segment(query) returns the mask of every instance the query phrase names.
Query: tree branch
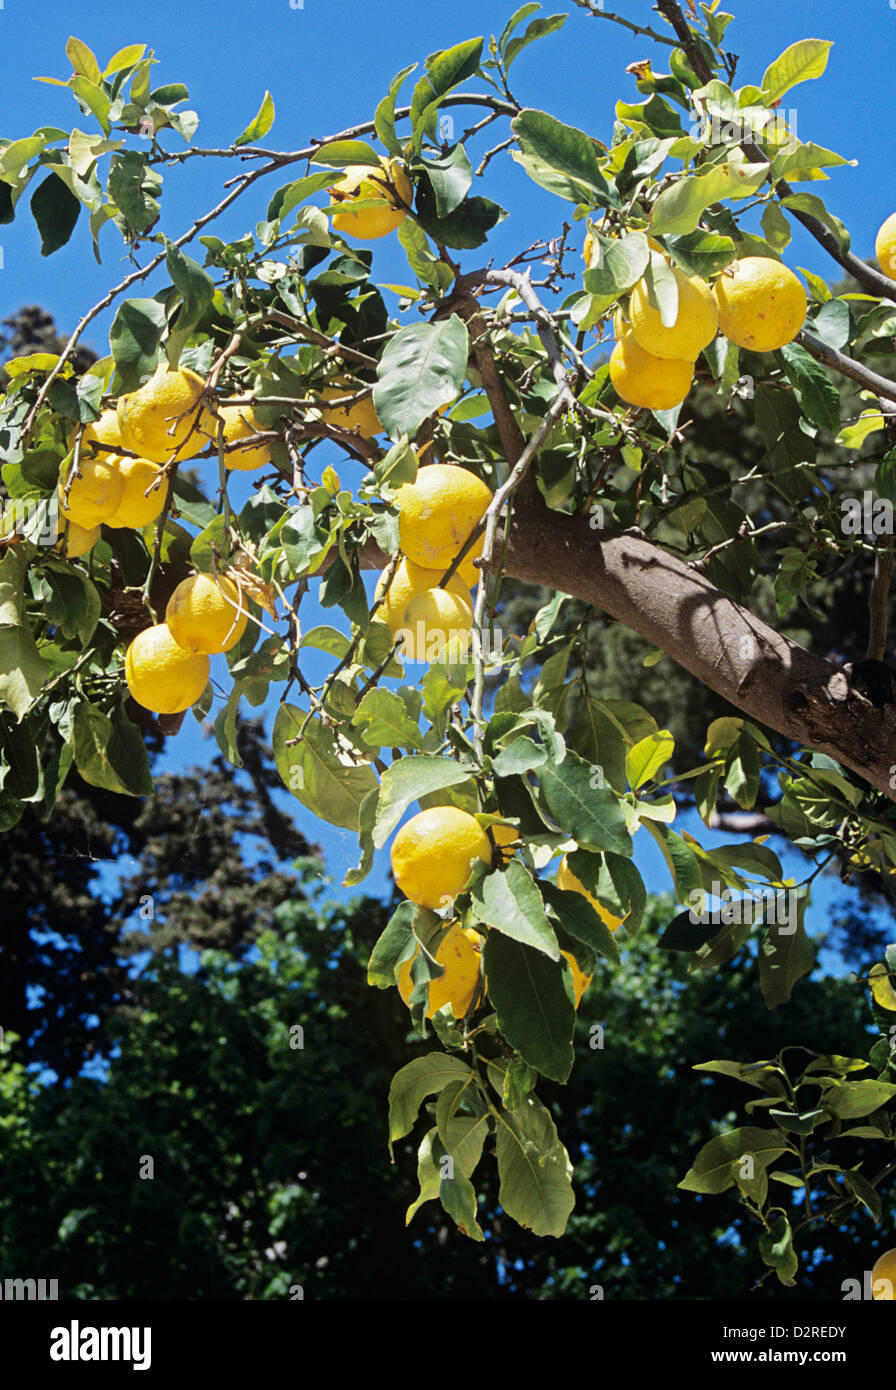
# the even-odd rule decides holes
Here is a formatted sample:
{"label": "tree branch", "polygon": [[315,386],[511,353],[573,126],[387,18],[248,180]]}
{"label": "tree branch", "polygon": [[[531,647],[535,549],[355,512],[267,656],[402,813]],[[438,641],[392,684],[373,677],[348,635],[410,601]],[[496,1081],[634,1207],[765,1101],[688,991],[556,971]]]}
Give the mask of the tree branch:
{"label": "tree branch", "polygon": [[595,0],[574,0],[575,4],[586,10],[595,17],[609,20],[623,27],[637,35],[643,35],[667,46],[676,47],[675,41],[649,27],[640,26],[619,15],[604,10],[601,4],[595,3]]}
{"label": "tree branch", "polygon": [[885,658],[888,621],[888,606],[889,592],[894,563],[893,537],[879,538],[879,546],[875,558],[874,576],[869,604],[869,636],[867,650],[867,658],[883,662]]}
{"label": "tree branch", "polygon": [[885,399],[896,402],[896,383],[880,375],[806,332],[802,330],[796,340],[818,361]]}

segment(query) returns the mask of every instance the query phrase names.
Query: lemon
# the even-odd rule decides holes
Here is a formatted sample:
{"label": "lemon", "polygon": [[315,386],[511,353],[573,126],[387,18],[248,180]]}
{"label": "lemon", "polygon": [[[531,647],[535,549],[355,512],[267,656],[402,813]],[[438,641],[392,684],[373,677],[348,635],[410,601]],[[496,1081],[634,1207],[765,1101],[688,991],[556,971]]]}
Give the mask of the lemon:
{"label": "lemon", "polygon": [[575,1000],[575,1008],[579,1006],[581,999],[591,983],[593,976],[584,974],[573,956],[568,951],[561,951],[561,955],[569,962],[572,971]]}
{"label": "lemon", "polygon": [[[115,448],[122,447],[122,443],[116,409],[110,408],[103,411],[97,420],[84,428],[81,435],[81,456],[86,457],[98,457],[107,461],[117,460],[117,456],[113,455],[109,449],[96,450],[92,447],[95,442]],[[72,437],[72,448],[75,441]]]}
{"label": "lemon", "polygon": [[191,457],[208,444],[209,438],[216,438],[216,425],[208,411],[198,408],[204,387],[203,379],[190,369],[180,368],[172,371],[164,364],[159,366],[147,382],[135,392],[120,397],[117,406],[117,417],[123,446],[136,455],[156,463],[163,463],[175,457]]}
{"label": "lemon", "polygon": [[557,884],[560,889],[577,892],[586,898],[610,931],[615,932],[625,919],[616,917],[605,908],[593,895],[589,894],[582,883],[571,870],[568,865],[567,856],[563,857],[558,870]]}
{"label": "lemon", "polygon": [[184,651],[214,654],[229,651],[241,638],[248,622],[248,611],[242,591],[227,576],[215,577],[208,574],[195,574],[182,581],[171,594],[166,609],[166,622],[174,640]]}
{"label": "lemon", "polygon": [[[877,1301],[896,1301],[896,1247],[882,1254],[874,1264],[871,1273],[872,1298]],[[875,1292],[875,1283],[880,1280],[887,1283]]]}
{"label": "lemon", "polygon": [[[229,405],[225,402],[218,408],[224,422],[223,435],[226,444],[233,444],[241,439],[262,431],[264,427],[258,422],[251,407]],[[247,471],[268,466],[272,463],[268,444],[253,443],[234,450],[225,451],[225,466],[228,471]],[[213,440],[217,440],[216,428],[213,432]]]}
{"label": "lemon", "polygon": [[[349,405],[333,406],[320,409],[321,417],[325,423],[345,429],[356,431],[365,439],[370,439],[382,432],[382,425],[377,415],[373,402],[372,393]],[[348,383],[342,384],[337,383],[321,389],[320,395],[323,400],[329,401],[356,395],[362,390],[362,386]]]}
{"label": "lemon", "polygon": [[401,637],[400,655],[409,661],[430,662],[441,660],[456,663],[463,661],[469,648],[473,621],[473,612],[468,601],[463,597],[439,588],[432,588],[413,598],[406,608],[403,620],[395,635]]}
{"label": "lemon", "polygon": [[[399,160],[388,161],[382,161],[379,170],[374,166],[348,166],[339,181],[330,188],[331,201],[341,206],[332,215],[333,228],[363,241],[381,238],[396,229],[406,217],[412,194],[412,185]],[[374,205],[355,210],[353,204],[375,200]]]}
{"label": "lemon", "polygon": [[208,655],[187,652],[175,642],[165,623],[146,628],[134,638],[127,651],[125,663],[125,676],[130,693],[136,702],[148,710],[160,714],[172,714],[184,711],[197,701],[207,685],[210,666]]}
{"label": "lemon", "polygon": [[156,520],[163,511],[167,498],[170,484],[160,467],[148,460],[122,457],[117,466],[122,479],[121,498],[115,512],[105,520],[110,527],[140,529]]}
{"label": "lemon", "polygon": [[108,519],[115,511],[120,503],[123,487],[122,475],[116,465],[103,459],[88,457],[82,454],[79,460],[79,470],[72,480],[66,501],[66,485],[71,461],[67,458],[62,465],[59,487],[59,506],[64,517],[88,531]]}
{"label": "lemon", "polygon": [[805,292],[797,276],[787,267],[771,258],[747,257],[736,262],[720,275],[714,287],[719,313],[719,326],[723,334],[736,345],[758,352],[772,351],[789,343],[796,337],[805,320],[807,305]]}
{"label": "lemon", "polygon": [[[399,512],[399,532],[402,550],[408,558],[424,568],[444,573],[485,514],[492,499],[492,493],[485,483],[468,470],[451,464],[430,464],[419,468],[415,481],[398,489],[394,502]],[[473,561],[483,552],[481,538],[465,556],[457,572],[465,582],[471,585],[479,581],[479,572]]]}
{"label": "lemon", "polygon": [[83,527],[72,521],[68,521],[66,528],[64,546],[64,555],[68,558],[78,558],[89,552],[100,536],[101,532],[100,524],[88,529]]}
{"label": "lemon", "polygon": [[516,827],[502,824],[493,824],[488,828],[495,843],[499,848],[503,849],[518,845],[520,840],[520,832]]}
{"label": "lemon", "polygon": [[896,1012],[896,990],[890,978],[887,967],[882,961],[873,966],[869,972],[869,983],[872,995],[878,1006],[887,1011]]}
{"label": "lemon", "polygon": [[401,559],[393,574],[387,590],[385,590],[386,571],[382,573],[376,585],[375,598],[383,600],[375,615],[386,623],[394,635],[403,626],[405,611],[411,601],[428,590],[439,588],[470,602],[470,591],[456,572],[445,584],[441,584],[442,575],[439,571],[426,569],[405,558]]}
{"label": "lemon", "polygon": [[[435,960],[444,967],[444,974],[429,983],[429,1001],[425,1016],[430,1019],[446,1003],[450,1005],[455,1018],[461,1018],[467,1013],[479,987],[482,938],[475,930],[463,928],[456,924],[449,929],[435,953]],[[401,964],[398,979],[398,990],[405,1004],[409,1004],[414,985],[411,970],[413,961],[419,951],[419,947],[413,957]]]}
{"label": "lemon", "polygon": [[882,272],[891,278],[896,278],[896,213],[892,213],[884,222],[877,233],[875,244],[875,252]]}
{"label": "lemon", "polygon": [[660,358],[679,359],[691,364],[715,336],[718,328],[718,307],[711,289],[700,276],[688,277],[676,266],[673,271],[678,288],[678,309],[675,322],[671,327],[663,324],[658,310],[650,304],[647,283],[643,278],[634,286],[629,303],[629,318],[631,331],[639,345],[646,351]]}
{"label": "lemon", "polygon": [[630,405],[655,410],[666,410],[678,405],[684,400],[690,388],[693,375],[693,363],[678,359],[660,358],[644,350],[630,331],[617,341],[610,358],[610,377],[614,388],[621,399]]}
{"label": "lemon", "polygon": [[492,866],[492,847],[483,829],[471,814],[459,808],[443,806],[428,809],[417,814],[398,831],[392,844],[391,865],[396,884],[408,899],[432,910],[441,908],[461,891],[478,859]]}

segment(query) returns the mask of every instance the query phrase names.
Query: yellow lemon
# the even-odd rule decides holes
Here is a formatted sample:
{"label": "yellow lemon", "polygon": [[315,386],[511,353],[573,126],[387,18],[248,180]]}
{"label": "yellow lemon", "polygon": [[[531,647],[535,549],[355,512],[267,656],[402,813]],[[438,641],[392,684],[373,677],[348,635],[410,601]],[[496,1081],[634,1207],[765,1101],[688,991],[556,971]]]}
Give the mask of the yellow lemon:
{"label": "yellow lemon", "polygon": [[677,267],[672,270],[678,286],[678,310],[675,322],[671,327],[663,324],[658,310],[650,304],[647,283],[643,278],[634,286],[629,304],[629,318],[631,331],[639,345],[646,351],[660,358],[679,359],[691,364],[715,336],[718,328],[718,306],[710,288],[700,276],[688,277]]}
{"label": "yellow lemon", "polygon": [[203,379],[190,369],[180,368],[172,371],[164,364],[159,366],[148,381],[136,391],[118,399],[117,415],[122,445],[136,455],[156,463],[163,463],[175,457],[192,457],[216,437],[216,425],[208,411],[199,407],[204,385]]}
{"label": "yellow lemon", "polygon": [[[399,513],[399,532],[402,550],[408,558],[424,568],[445,572],[458,552],[485,514],[492,499],[492,492],[485,483],[468,470],[451,464],[430,464],[419,468],[415,481],[398,489],[394,500]],[[482,553],[481,537],[466,555],[457,572],[465,582],[471,585],[479,581],[479,572],[473,561]]]}
{"label": "yellow lemon", "polygon": [[577,892],[586,898],[610,931],[615,932],[625,919],[616,917],[605,908],[593,895],[589,894],[582,883],[571,870],[568,865],[567,856],[563,857],[558,870],[557,884],[560,889]]}
{"label": "yellow lemon", "polygon": [[125,663],[125,676],[130,693],[136,702],[150,711],[161,714],[179,713],[187,709],[197,701],[207,685],[210,665],[208,655],[185,652],[174,640],[166,624],[159,624],[141,631],[132,641],[127,651]]}
{"label": "yellow lemon", "polygon": [[64,553],[67,558],[78,558],[89,552],[101,535],[101,525],[90,528],[85,528],[72,521],[68,521],[65,533]]}
{"label": "yellow lemon", "polygon": [[573,956],[568,951],[561,951],[561,955],[569,962],[572,971],[575,1000],[575,1007],[578,1008],[582,997],[592,981],[593,976],[584,974]]}
{"label": "yellow lemon", "polygon": [[446,661],[456,663],[464,660],[470,645],[473,622],[473,612],[466,598],[439,588],[432,588],[418,595],[407,606],[402,623],[395,635],[401,637],[400,655],[409,661],[424,662]]}
{"label": "yellow lemon", "polygon": [[247,605],[241,590],[229,578],[202,573],[191,576],[179,583],[169,598],[166,610],[166,622],[173,638],[185,651],[215,654],[229,651],[241,639],[248,621]]}
{"label": "yellow lemon", "polygon": [[116,465],[99,458],[91,458],[82,454],[79,460],[79,470],[68,489],[68,496],[66,501],[66,487],[70,466],[70,458],[64,461],[60,472],[59,499],[60,510],[66,519],[88,530],[93,528],[109,518],[115,511],[120,503],[123,485],[122,477]]}
{"label": "yellow lemon", "polygon": [[518,845],[520,841],[520,832],[516,827],[500,824],[493,824],[489,828],[492,838],[497,846],[502,849]]}
{"label": "yellow lemon", "polygon": [[877,233],[875,244],[875,252],[882,272],[891,278],[896,278],[896,213],[892,213],[884,222]]}
{"label": "yellow lemon", "polygon": [[406,897],[420,905],[435,910],[443,907],[461,891],[478,859],[492,866],[492,847],[484,831],[474,817],[462,809],[450,806],[429,808],[417,814],[398,831],[392,844],[391,865],[396,884]]}
{"label": "yellow lemon", "polygon": [[[377,415],[373,402],[372,393],[349,405],[333,406],[321,409],[321,417],[325,423],[345,429],[356,431],[365,439],[370,439],[382,432],[382,425]],[[362,385],[337,383],[323,388],[320,392],[321,399],[329,401],[356,395],[363,389]]]}
{"label": "yellow lemon", "polygon": [[614,388],[621,399],[630,405],[653,410],[667,410],[679,405],[689,392],[693,377],[693,363],[678,359],[660,358],[644,350],[630,332],[617,341],[610,358],[610,377]]}
{"label": "yellow lemon", "polygon": [[[116,409],[110,408],[103,411],[97,420],[84,428],[81,435],[81,452],[83,457],[96,457],[108,461],[117,461],[117,457],[109,450],[122,447],[122,443]],[[96,442],[111,447],[96,450],[92,447]],[[74,435],[71,442],[73,447]]]}
{"label": "yellow lemon", "polygon": [[[411,201],[412,187],[409,178],[400,161],[382,161],[379,169],[373,166],[348,166],[342,176],[330,189],[331,201],[340,206],[332,215],[333,228],[361,240],[371,240],[381,238],[396,229],[405,218]],[[354,204],[371,201],[370,205],[356,210]]]}
{"label": "yellow lemon", "polygon": [[882,961],[873,966],[869,973],[869,983],[872,995],[878,1006],[885,1010],[896,1012],[896,990],[890,978],[887,967]]}
{"label": "yellow lemon", "polygon": [[446,590],[470,603],[470,591],[456,572],[445,585],[441,585],[442,572],[426,569],[403,557],[399,562],[384,594],[386,571],[382,573],[377,583],[375,597],[383,600],[375,616],[387,624],[394,635],[403,626],[405,611],[411,601],[428,590],[437,588]]}
{"label": "yellow lemon", "polygon": [[[225,402],[218,408],[224,422],[223,435],[225,444],[235,444],[241,439],[262,431],[264,427],[258,422],[251,407],[229,405]],[[268,445],[263,443],[254,443],[235,449],[225,451],[225,468],[230,471],[247,471],[268,466],[272,462]],[[216,428],[213,432],[213,441],[217,440]]]}
{"label": "yellow lemon", "polygon": [[115,512],[105,520],[109,527],[141,529],[156,520],[164,509],[170,485],[168,480],[159,466],[147,460],[122,457],[117,466],[122,479],[121,498]]}
{"label": "yellow lemon", "polygon": [[[882,1254],[875,1263],[871,1272],[871,1278],[872,1298],[877,1301],[896,1301],[896,1247]],[[875,1284],[878,1280],[885,1281],[879,1290],[875,1290]]]}
{"label": "yellow lemon", "polygon": [[758,352],[772,351],[789,343],[797,336],[805,319],[807,307],[806,295],[801,282],[789,268],[774,260],[762,257],[745,257],[726,269],[715,282],[714,291],[719,311],[719,326],[723,334],[736,345]]}
{"label": "yellow lemon", "polygon": [[[456,925],[449,929],[435,953],[435,960],[444,967],[444,974],[429,983],[429,1001],[425,1016],[430,1019],[446,1003],[450,1005],[455,1018],[462,1018],[467,1012],[479,987],[482,938],[476,931]],[[398,990],[405,1004],[409,1004],[414,985],[411,970],[412,964],[420,949],[399,967]]]}

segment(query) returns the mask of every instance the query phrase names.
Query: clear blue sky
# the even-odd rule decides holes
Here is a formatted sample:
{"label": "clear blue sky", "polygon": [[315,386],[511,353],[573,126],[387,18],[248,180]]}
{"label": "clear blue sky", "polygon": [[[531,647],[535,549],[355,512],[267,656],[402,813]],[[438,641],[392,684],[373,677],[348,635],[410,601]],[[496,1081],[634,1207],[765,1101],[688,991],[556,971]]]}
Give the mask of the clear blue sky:
{"label": "clear blue sky", "polygon": [[[264,0],[260,5],[234,0],[159,0],[132,6],[105,0],[76,5],[69,0],[6,0],[0,12],[0,36],[6,56],[0,132],[14,139],[48,123],[93,130],[92,118],[80,116],[69,91],[32,82],[32,75],[69,76],[64,44],[71,33],[89,43],[102,63],[128,43],[146,42],[159,58],[155,82],[185,82],[201,121],[194,143],[207,147],[228,145],[254,115],[267,88],[274,97],[278,119],[264,143],[270,148],[293,149],[369,117],[396,71],[433,51],[472,36],[499,33],[515,6],[510,0],[406,0],[394,5],[377,0]],[[859,160],[858,167],[834,171],[824,197],[851,229],[856,253],[870,256],[875,229],[896,204],[891,137],[896,11],[887,0],[786,0],[730,0],[737,17],[728,32],[728,45],[741,56],[735,85],[759,81],[765,68],[789,43],[808,35],[835,40],[826,78],[798,88],[784,99],[799,136]],[[658,70],[666,70],[666,50],[560,0],[542,13],[571,11],[564,29],[527,49],[511,70],[516,97],[609,140],[616,99],[638,99],[626,65],[648,55]],[[93,261],[86,225],[79,226],[69,247],[42,260],[36,230],[26,208],[14,224],[1,228],[0,318],[26,302],[44,304],[65,331],[128,270],[115,229],[102,232],[103,267]],[[496,257],[554,233],[566,207],[539,191],[507,156],[492,163],[487,191],[511,211],[494,245]],[[220,198],[220,185],[236,171],[233,162],[197,161],[166,171],[162,228],[173,237]],[[296,807],[306,833],[323,842],[336,881],[355,859],[354,836],[323,826]],[[262,216],[268,196],[286,177],[273,175],[213,229],[224,235],[244,234]],[[189,715],[181,734],[169,743],[169,765],[206,761],[210,748]],[[832,277],[836,269],[806,235],[798,231],[786,255],[788,262]],[[381,280],[407,281],[407,265],[393,245],[379,244],[375,252],[375,274]],[[646,0],[608,0],[607,6],[637,23],[665,27]],[[108,316],[90,328],[86,341],[105,352]],[[386,883],[384,854],[368,884],[378,892]],[[666,878],[650,869],[650,887],[665,888]],[[170,149],[183,148],[178,136],[166,132]],[[481,252],[466,253],[467,266],[477,263]]]}

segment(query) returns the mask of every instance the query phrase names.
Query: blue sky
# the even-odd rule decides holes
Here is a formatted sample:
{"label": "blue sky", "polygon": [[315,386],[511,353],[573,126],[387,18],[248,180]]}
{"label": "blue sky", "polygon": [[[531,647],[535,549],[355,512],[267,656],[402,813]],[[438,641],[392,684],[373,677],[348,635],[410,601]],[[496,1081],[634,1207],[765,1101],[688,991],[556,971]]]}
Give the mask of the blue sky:
{"label": "blue sky", "polygon": [[[155,83],[183,81],[201,118],[194,145],[227,146],[252,118],[268,88],[276,103],[277,121],[263,143],[273,149],[293,149],[369,117],[396,71],[433,51],[472,36],[498,33],[515,7],[509,0],[454,0],[446,5],[410,0],[397,5],[355,0],[265,0],[261,3],[165,0],[134,7],[102,0],[80,5],[67,0],[5,0],[0,16],[5,65],[0,133],[16,139],[47,123],[93,129],[91,119],[80,115],[68,91],[33,82],[33,75],[68,76],[65,42],[72,32],[91,46],[102,63],[126,43],[146,42],[159,57]],[[737,0],[728,7],[739,13],[728,32],[728,45],[741,56],[735,85],[759,80],[766,66],[793,40],[810,36],[834,39],[827,76],[793,90],[784,100],[797,134],[859,160],[858,167],[835,170],[823,195],[851,229],[857,254],[871,255],[875,230],[896,204],[889,117],[893,109],[892,53],[896,36],[895,0],[862,0],[846,8],[840,0]],[[516,98],[609,140],[615,100],[638,98],[626,65],[648,55],[664,71],[667,50],[560,1],[542,12],[571,11],[564,29],[527,49],[511,70]],[[128,270],[115,229],[102,232],[103,266],[95,265],[85,224],[62,252],[42,260],[36,230],[24,204],[16,223],[1,228],[0,318],[25,302],[45,305],[64,332]],[[535,187],[506,155],[491,163],[486,191],[510,211],[493,245],[496,258],[555,233],[568,208]],[[162,229],[173,237],[220,198],[221,185],[238,168],[233,161],[196,160],[165,171]],[[263,214],[268,197],[289,175],[273,175],[211,229],[226,237],[246,233]],[[354,836],[322,825],[296,808],[306,833],[324,843],[330,870],[337,883],[356,856]],[[206,762],[210,744],[189,715],[181,735],[169,742],[167,763]],[[799,228],[785,255],[789,263],[832,277],[836,268]],[[391,238],[375,247],[374,273],[379,280],[405,282],[410,272]],[[635,22],[665,28],[646,0],[613,0],[612,8]],[[109,314],[92,324],[85,338],[98,352],[105,352]],[[386,886],[385,854],[368,884],[378,892]],[[650,857],[645,863],[651,887],[666,888],[665,874],[657,874]],[[183,149],[180,138],[167,131],[169,149]],[[482,252],[465,253],[467,268],[479,262]],[[349,483],[357,469],[348,464],[342,475]]]}

